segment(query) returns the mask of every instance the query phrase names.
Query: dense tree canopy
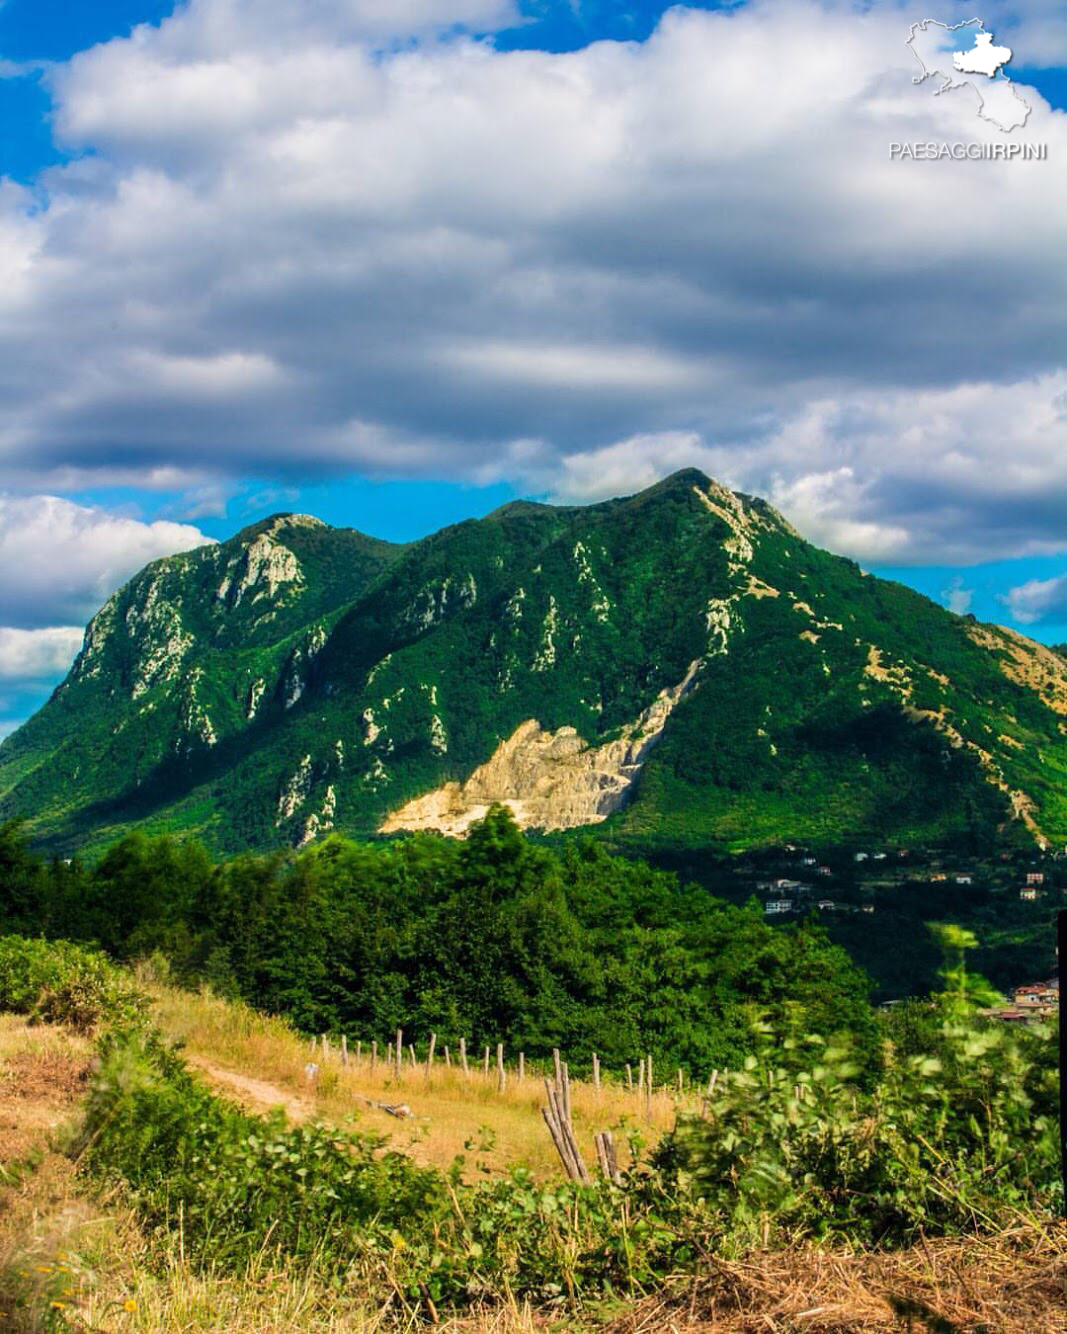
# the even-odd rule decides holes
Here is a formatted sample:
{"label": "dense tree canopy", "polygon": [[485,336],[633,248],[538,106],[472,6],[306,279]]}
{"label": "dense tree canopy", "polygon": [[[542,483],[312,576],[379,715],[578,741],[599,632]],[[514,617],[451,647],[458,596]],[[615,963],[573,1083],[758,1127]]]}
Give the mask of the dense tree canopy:
{"label": "dense tree canopy", "polygon": [[462,844],[427,835],[367,845],[334,837],[301,854],[247,855],[217,866],[198,844],[132,834],[113,846],[96,867],[36,863],[11,825],[0,833],[0,929],[97,941],[120,960],[161,952],[181,982],[209,984],[267,1010],[286,1013],[308,1031],[332,1030],[381,1041],[400,1025],[417,1041],[435,1031],[441,1042],[504,1043],[537,1057],[559,1046],[577,1068],[595,1051],[616,1070],[645,1052],[698,1073],[738,1061],[748,1048],[752,1021],[762,1012],[779,1031],[852,1032],[875,1051],[868,980],[815,925],[770,929],[759,906],[733,907],[642,863],[611,856],[592,840],[571,844],[560,854],[526,840],[505,808],[496,807]]}

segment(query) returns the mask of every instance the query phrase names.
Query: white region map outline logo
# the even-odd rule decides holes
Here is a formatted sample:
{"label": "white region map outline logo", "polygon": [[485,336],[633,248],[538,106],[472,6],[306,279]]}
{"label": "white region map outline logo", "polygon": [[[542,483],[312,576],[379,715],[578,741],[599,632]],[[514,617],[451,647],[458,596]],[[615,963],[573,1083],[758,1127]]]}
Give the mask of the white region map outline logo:
{"label": "white region map outline logo", "polygon": [[[912,79],[917,86],[932,77],[940,76],[944,81],[935,91],[935,96],[968,86],[978,98],[978,115],[1006,134],[1025,123],[1032,109],[1017,93],[1012,82],[1003,72],[1003,68],[1012,58],[1012,50],[1005,46],[993,46],[993,33],[987,32],[981,19],[973,18],[951,26],[931,18],[912,25],[906,44],[922,69],[922,74]],[[960,49],[957,34],[968,35],[966,30],[973,31],[974,43],[970,49]]]}

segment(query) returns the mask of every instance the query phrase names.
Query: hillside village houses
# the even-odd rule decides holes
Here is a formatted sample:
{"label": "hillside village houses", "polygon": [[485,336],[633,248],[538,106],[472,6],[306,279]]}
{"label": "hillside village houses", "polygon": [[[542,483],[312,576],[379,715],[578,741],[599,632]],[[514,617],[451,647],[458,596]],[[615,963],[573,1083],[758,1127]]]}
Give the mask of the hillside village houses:
{"label": "hillside village houses", "polygon": [[1013,998],[1015,1005],[1028,1008],[1039,1007],[1047,1009],[1058,1007],[1059,999],[1058,978],[1045,983],[1027,985],[1015,988]]}

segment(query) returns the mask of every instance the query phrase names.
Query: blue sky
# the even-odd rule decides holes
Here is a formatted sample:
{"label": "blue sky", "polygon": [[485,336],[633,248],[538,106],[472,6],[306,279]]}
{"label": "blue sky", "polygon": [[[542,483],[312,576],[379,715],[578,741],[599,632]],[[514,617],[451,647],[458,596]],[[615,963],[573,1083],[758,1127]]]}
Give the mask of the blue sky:
{"label": "blue sky", "polygon": [[[1033,110],[1015,139],[1050,143],[1045,164],[890,165],[891,140],[1002,139],[979,115],[973,88],[934,97],[904,46],[910,24],[934,12],[896,3],[687,5],[588,0],[309,0],[297,10],[286,0],[119,0],[0,0],[0,254],[7,266],[0,306],[0,732],[27,715],[58,678],[84,618],[143,561],[291,508],[402,541],[525,495],[576,503],[633,490],[688,464],[771,499],[809,536],[948,605],[1055,642],[1067,640],[1067,330],[1062,258],[1067,144],[1067,26],[1052,0],[984,6],[986,26],[1016,53],[1007,70]],[[957,23],[973,11],[948,0],[937,17]]]}

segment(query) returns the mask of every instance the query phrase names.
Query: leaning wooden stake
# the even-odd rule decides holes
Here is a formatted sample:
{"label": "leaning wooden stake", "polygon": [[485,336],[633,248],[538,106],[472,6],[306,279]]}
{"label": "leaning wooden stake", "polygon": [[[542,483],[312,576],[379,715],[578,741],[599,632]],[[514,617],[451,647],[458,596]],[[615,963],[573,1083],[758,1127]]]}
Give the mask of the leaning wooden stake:
{"label": "leaning wooden stake", "polygon": [[627,1083],[628,1091],[632,1093],[634,1088],[633,1079],[633,1073],[631,1064],[627,1063],[626,1067]]}
{"label": "leaning wooden stake", "polygon": [[598,1133],[595,1137],[598,1164],[603,1177],[617,1185],[622,1184],[612,1132],[605,1131]]}
{"label": "leaning wooden stake", "polygon": [[561,1069],[562,1089],[546,1079],[545,1084],[548,1107],[542,1109],[542,1114],[569,1179],[588,1185],[591,1179],[580,1152],[568,1112],[569,1100],[565,1064]]}
{"label": "leaning wooden stake", "polygon": [[426,1067],[428,1076],[432,1073],[434,1062],[436,1043],[436,1033],[431,1033]]}

